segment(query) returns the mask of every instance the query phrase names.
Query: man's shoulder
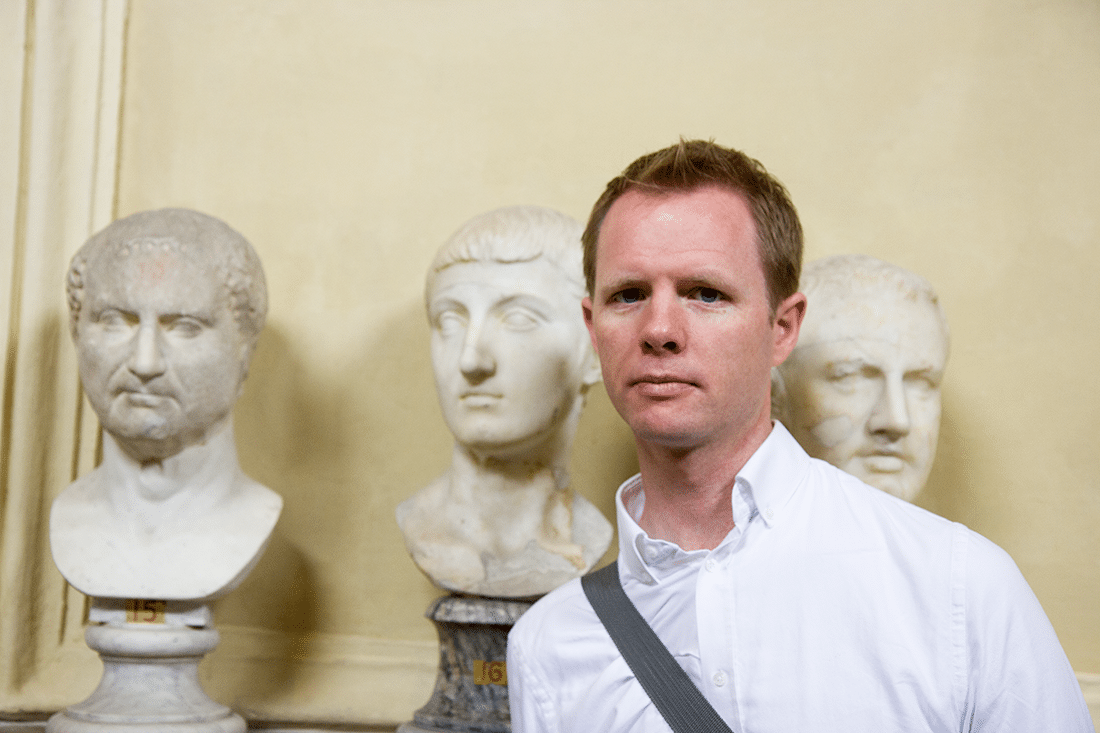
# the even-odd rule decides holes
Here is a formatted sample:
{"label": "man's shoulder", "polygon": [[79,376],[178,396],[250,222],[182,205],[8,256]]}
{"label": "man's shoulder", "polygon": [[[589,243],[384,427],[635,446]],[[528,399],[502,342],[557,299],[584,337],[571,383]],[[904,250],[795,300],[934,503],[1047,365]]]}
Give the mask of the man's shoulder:
{"label": "man's shoulder", "polygon": [[922,527],[926,531],[947,531],[954,522],[866,483],[860,479],[820,459],[809,457],[810,483],[812,489],[822,490],[819,495],[824,500],[829,500],[836,506],[862,514],[875,514],[883,519]]}
{"label": "man's shoulder", "polygon": [[549,659],[568,649],[584,648],[592,641],[606,640],[607,634],[584,592],[579,578],[567,582],[549,593],[534,604],[516,623],[509,635],[509,644],[520,647],[527,656],[533,658]]}
{"label": "man's shoulder", "polygon": [[510,639],[520,638],[533,641],[547,634],[562,635],[572,633],[574,624],[587,622],[597,618],[585,595],[579,578],[567,582],[541,598],[518,620],[510,634]]}
{"label": "man's shoulder", "polygon": [[928,559],[927,553],[940,551],[950,557],[968,583],[995,582],[1007,575],[1020,575],[1016,565],[1005,550],[969,527],[941,516],[869,485],[857,478],[819,459],[811,459],[812,469],[824,484],[820,498],[844,521],[860,527],[865,534],[877,535],[896,551],[909,554],[920,560]]}

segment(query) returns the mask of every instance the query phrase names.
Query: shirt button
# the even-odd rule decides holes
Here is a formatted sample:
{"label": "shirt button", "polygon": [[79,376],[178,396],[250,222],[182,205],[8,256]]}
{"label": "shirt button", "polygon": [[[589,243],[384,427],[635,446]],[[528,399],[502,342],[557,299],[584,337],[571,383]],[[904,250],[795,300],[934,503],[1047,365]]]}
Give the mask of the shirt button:
{"label": "shirt button", "polygon": [[717,564],[713,558],[707,558],[704,564],[705,569],[710,572],[712,572],[717,568]]}
{"label": "shirt button", "polygon": [[774,519],[775,511],[770,507],[764,509],[763,513],[766,519],[770,521]]}
{"label": "shirt button", "polygon": [[715,686],[717,687],[721,687],[725,685],[727,681],[727,677],[724,671],[719,671],[714,674],[712,679]]}

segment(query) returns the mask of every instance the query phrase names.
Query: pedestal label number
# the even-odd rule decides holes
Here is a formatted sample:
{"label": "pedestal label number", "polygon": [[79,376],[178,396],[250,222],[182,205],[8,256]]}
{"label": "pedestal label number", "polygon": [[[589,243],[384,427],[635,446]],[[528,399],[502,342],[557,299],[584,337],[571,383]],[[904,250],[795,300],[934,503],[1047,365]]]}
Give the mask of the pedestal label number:
{"label": "pedestal label number", "polygon": [[497,661],[487,662],[483,660],[474,660],[473,664],[474,680],[475,684],[482,685],[490,684],[503,685],[507,685],[506,661]]}
{"label": "pedestal label number", "polygon": [[126,599],[126,619],[128,623],[151,624],[165,624],[166,602],[162,600]]}

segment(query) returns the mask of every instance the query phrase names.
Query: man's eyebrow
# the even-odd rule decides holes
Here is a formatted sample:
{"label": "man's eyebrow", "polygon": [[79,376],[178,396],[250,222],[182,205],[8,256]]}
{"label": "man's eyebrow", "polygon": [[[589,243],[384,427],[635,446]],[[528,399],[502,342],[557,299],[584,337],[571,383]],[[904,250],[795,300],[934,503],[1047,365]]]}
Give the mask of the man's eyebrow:
{"label": "man's eyebrow", "polygon": [[601,290],[614,291],[631,288],[646,288],[646,279],[639,276],[630,275],[626,275],[617,279],[606,282]]}

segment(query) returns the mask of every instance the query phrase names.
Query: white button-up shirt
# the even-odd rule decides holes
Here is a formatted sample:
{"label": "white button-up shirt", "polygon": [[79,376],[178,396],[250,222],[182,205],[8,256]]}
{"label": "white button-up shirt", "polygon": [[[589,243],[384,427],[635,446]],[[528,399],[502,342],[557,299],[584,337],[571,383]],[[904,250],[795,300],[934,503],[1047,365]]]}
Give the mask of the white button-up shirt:
{"label": "white button-up shirt", "polygon": [[[1068,733],[1094,730],[1077,681],[1051,626],[1030,588],[1006,553],[972,531],[893,497],[807,455],[779,423],[738,475],[731,503],[735,527],[716,549],[686,552],[671,542],[649,538],[637,523],[646,499],[638,476],[626,481],[616,495],[620,579],[629,598],[715,709],[737,733],[879,733],[901,731]],[[509,636],[507,665],[514,733],[665,731],[669,728],[624,661],[589,604],[578,579],[550,593],[524,614]]]}

